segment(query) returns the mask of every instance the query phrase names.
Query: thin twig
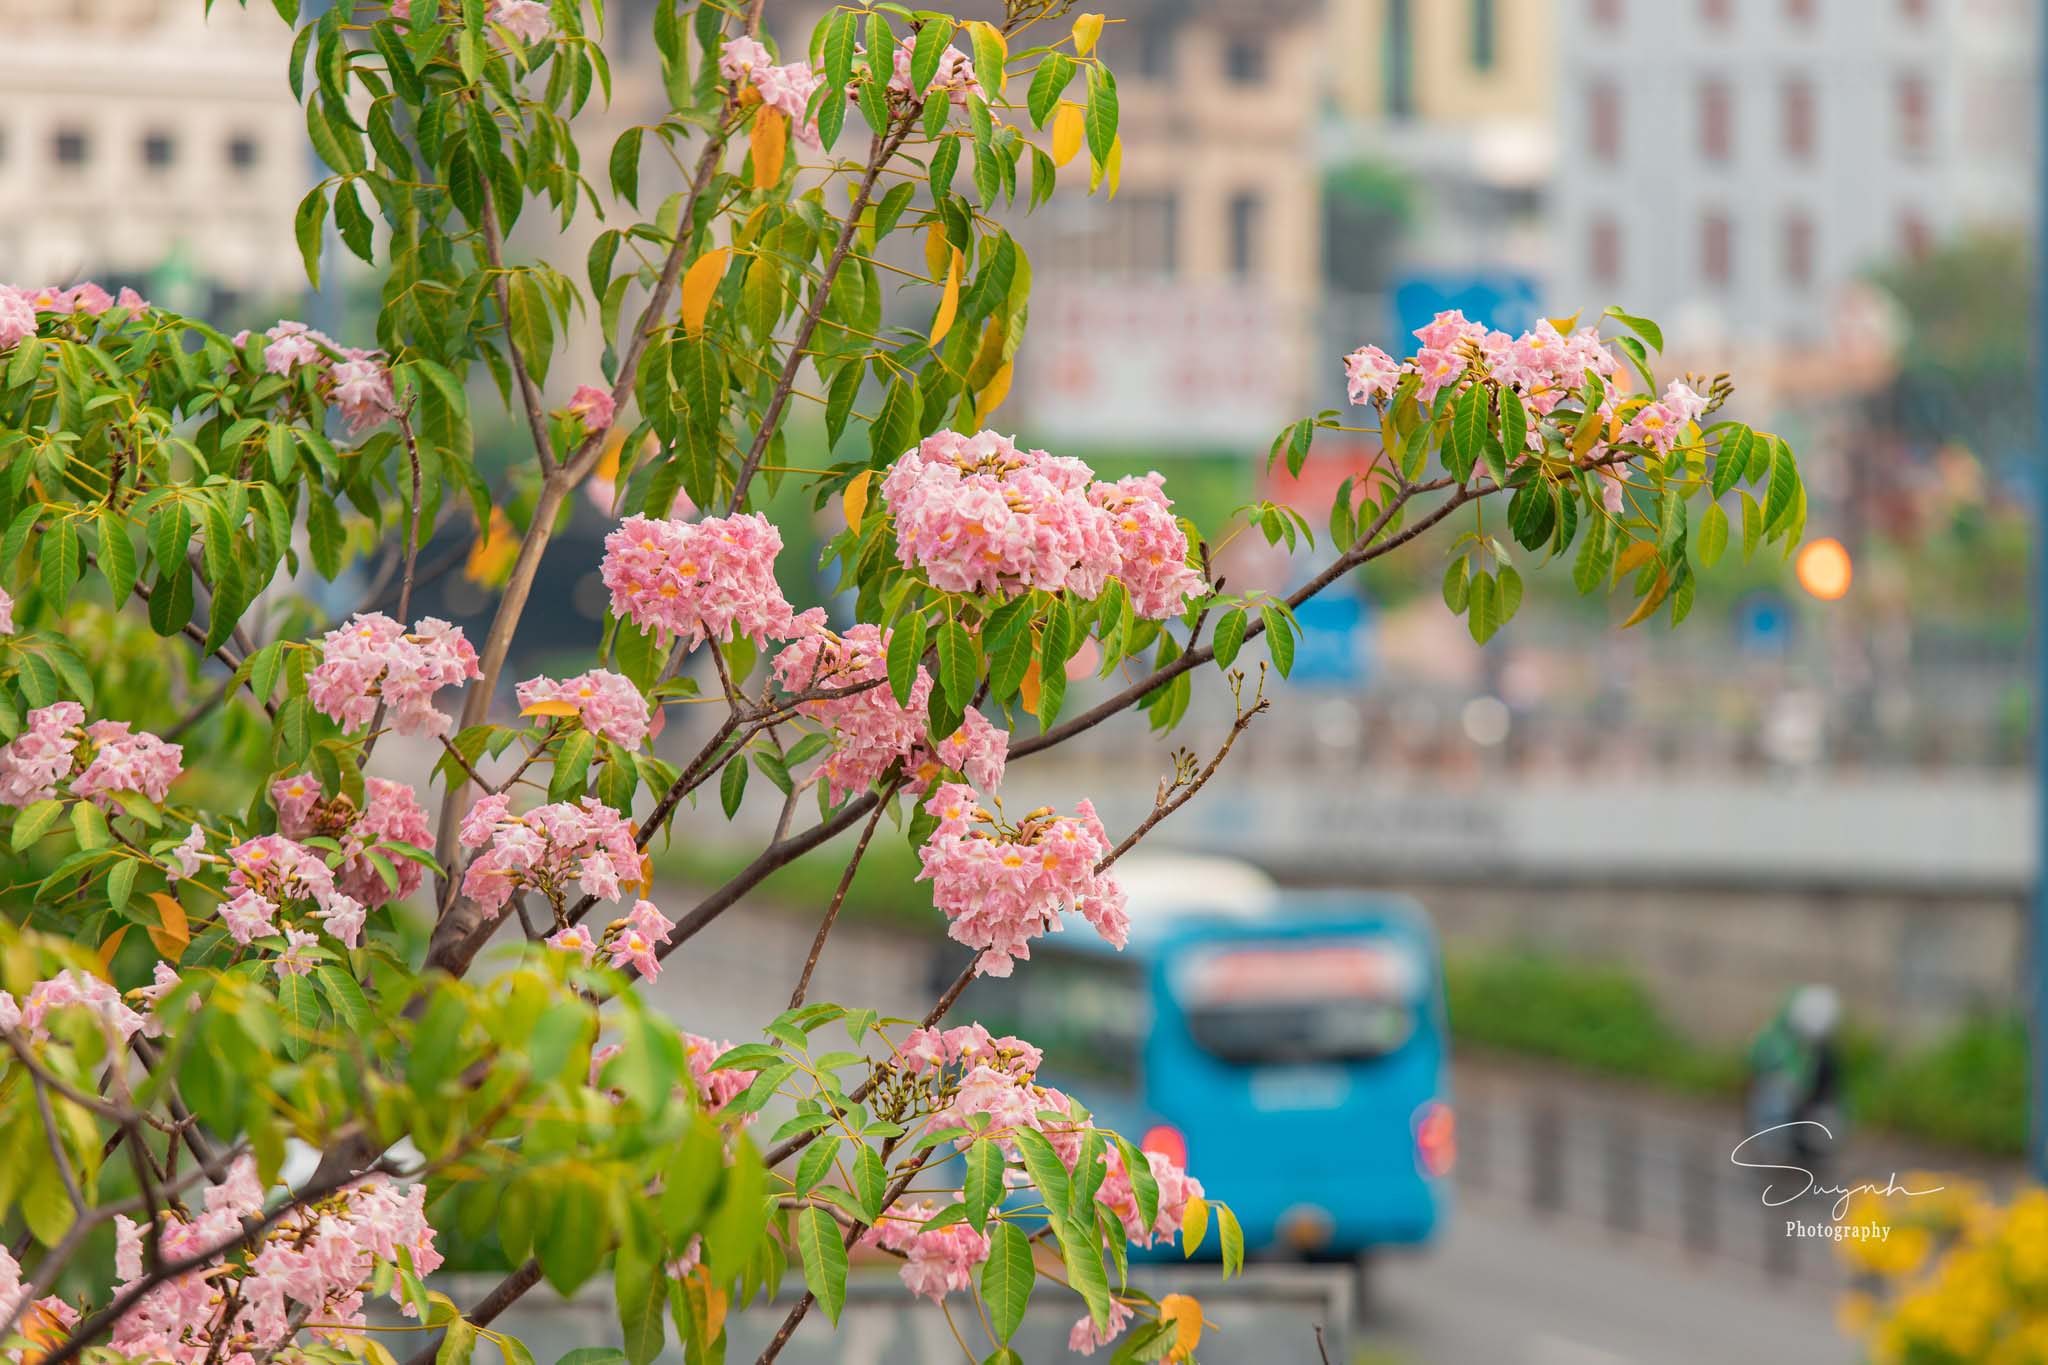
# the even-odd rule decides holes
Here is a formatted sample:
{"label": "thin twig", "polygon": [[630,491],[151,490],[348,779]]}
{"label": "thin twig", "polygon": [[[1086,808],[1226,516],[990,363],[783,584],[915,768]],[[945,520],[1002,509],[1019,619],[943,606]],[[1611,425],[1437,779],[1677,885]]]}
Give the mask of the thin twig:
{"label": "thin twig", "polygon": [[900,778],[890,784],[864,828],[850,856],[827,911],[820,924],[797,982],[792,992],[788,1007],[793,1010],[803,1005],[813,975],[859,866],[891,798],[900,782]]}

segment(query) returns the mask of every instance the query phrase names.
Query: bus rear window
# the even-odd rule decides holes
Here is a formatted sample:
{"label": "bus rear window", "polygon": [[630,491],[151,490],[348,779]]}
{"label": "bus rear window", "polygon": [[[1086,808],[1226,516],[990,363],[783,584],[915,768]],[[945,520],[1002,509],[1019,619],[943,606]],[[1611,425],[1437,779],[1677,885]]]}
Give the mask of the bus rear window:
{"label": "bus rear window", "polygon": [[1175,986],[1192,1038],[1202,1049],[1223,1060],[1245,1066],[1364,1059],[1385,1055],[1402,1047],[1414,1033],[1426,978],[1424,961],[1412,947],[1394,942],[1362,942],[1354,939],[1257,943],[1196,953],[1174,971]]}

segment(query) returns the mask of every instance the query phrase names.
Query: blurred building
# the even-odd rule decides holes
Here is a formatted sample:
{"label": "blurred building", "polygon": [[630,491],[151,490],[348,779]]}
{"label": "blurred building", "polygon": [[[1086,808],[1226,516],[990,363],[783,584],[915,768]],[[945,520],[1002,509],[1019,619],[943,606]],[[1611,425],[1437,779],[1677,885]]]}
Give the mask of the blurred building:
{"label": "blurred building", "polygon": [[1314,0],[1271,0],[1253,7],[1220,0],[1145,0],[1121,7],[1101,39],[1103,54],[1118,75],[1122,153],[1120,193],[1089,195],[1085,153],[1062,171],[1061,188],[1048,205],[1011,223],[1033,262],[1034,292],[1029,335],[1013,401],[1035,435],[1108,445],[1236,448],[1264,442],[1308,404],[1321,282],[1320,173],[1315,154],[1329,43],[1325,7]]}
{"label": "blurred building", "polygon": [[95,278],[190,292],[165,303],[200,308],[216,305],[218,288],[260,297],[304,286],[292,223],[294,208],[311,178],[302,117],[285,80],[292,33],[266,3],[243,9],[232,0],[217,0],[209,18],[197,0],[0,0],[0,26],[9,36],[10,54],[0,81],[0,279],[31,285]]}
{"label": "blurred building", "polygon": [[1708,347],[1759,341],[1808,347],[1824,341],[1838,289],[1876,263],[1920,254],[1960,229],[2023,222],[2032,208],[2036,37],[2031,0],[1564,0],[1556,210],[1558,307],[1619,302]]}

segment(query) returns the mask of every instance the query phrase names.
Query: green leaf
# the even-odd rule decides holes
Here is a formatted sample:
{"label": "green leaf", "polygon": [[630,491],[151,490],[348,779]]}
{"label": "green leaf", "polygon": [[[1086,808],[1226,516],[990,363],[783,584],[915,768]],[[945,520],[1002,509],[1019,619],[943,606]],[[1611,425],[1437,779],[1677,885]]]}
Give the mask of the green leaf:
{"label": "green leaf", "polygon": [[1514,617],[1523,598],[1524,586],[1518,571],[1512,565],[1503,563],[1499,568],[1496,577],[1500,600],[1500,618],[1503,624]]}
{"label": "green leaf", "polygon": [[1738,425],[1728,429],[1723,435],[1717,451],[1712,478],[1712,494],[1716,500],[1725,495],[1746,472],[1753,433],[1746,427]]}
{"label": "green leaf", "polygon": [[982,1295],[990,1311],[991,1324],[998,1342],[1008,1344],[1021,1322],[1027,1309],[1036,1274],[1029,1238],[1014,1224],[1003,1220],[990,1233],[990,1252],[981,1274]]}
{"label": "green leaf", "polygon": [[992,1139],[980,1138],[968,1147],[964,1159],[966,1168],[962,1196],[967,1212],[967,1220],[978,1232],[984,1229],[990,1209],[1000,1202],[1004,1193],[1003,1187],[1004,1157],[1000,1148]]}
{"label": "green leaf", "polygon": [[1475,382],[1462,393],[1453,404],[1449,438],[1446,443],[1446,453],[1450,458],[1450,471],[1461,483],[1469,478],[1483,450],[1487,433],[1487,399],[1484,384]]}
{"label": "green leaf", "polygon": [[1108,67],[1099,64],[1089,67],[1089,92],[1084,121],[1086,136],[1091,155],[1098,166],[1106,165],[1116,138],[1119,119],[1119,104],[1115,80]]}
{"label": "green leaf", "polygon": [[1296,645],[1291,622],[1286,614],[1277,604],[1268,602],[1261,607],[1261,616],[1265,626],[1269,649],[1274,665],[1284,678],[1289,674],[1295,657]]}
{"label": "green leaf", "polygon": [[1501,441],[1507,461],[1511,462],[1527,454],[1528,417],[1523,403],[1514,389],[1505,385],[1498,391],[1501,422]]}
{"label": "green leaf", "polygon": [[903,619],[892,631],[887,650],[887,669],[892,693],[900,706],[908,706],[916,683],[916,678],[925,650],[927,626],[921,611],[914,611]]}
{"label": "green leaf", "polygon": [[579,727],[562,738],[555,754],[549,789],[549,800],[558,802],[574,800],[585,793],[589,766],[596,752],[596,738],[590,732]]}
{"label": "green leaf", "polygon": [[1241,1273],[1244,1261],[1244,1237],[1239,1221],[1232,1210],[1225,1204],[1217,1203],[1212,1206],[1217,1222],[1223,1272],[1226,1278]]}
{"label": "green leaf", "polygon": [[721,806],[728,820],[734,816],[742,803],[748,777],[749,766],[737,757],[728,762],[721,777],[720,786]]}
{"label": "green leaf", "polygon": [[1212,640],[1212,647],[1215,660],[1221,668],[1228,669],[1237,657],[1242,645],[1248,625],[1248,615],[1242,607],[1236,607],[1225,613],[1217,622]]}
{"label": "green leaf", "polygon": [[1719,502],[1709,504],[1703,514],[1699,532],[1698,553],[1700,564],[1711,568],[1721,557],[1728,541],[1729,527],[1727,515]]}
{"label": "green leaf", "polygon": [[838,1223],[826,1211],[813,1206],[801,1210],[797,1217],[796,1236],[807,1285],[832,1323],[837,1325],[845,1301],[847,1270],[847,1255]]}
{"label": "green leaf", "polygon": [[636,207],[639,184],[639,166],[644,130],[637,125],[626,130],[615,142],[609,157],[609,172],[614,193]]}
{"label": "green leaf", "polygon": [[53,827],[64,809],[62,802],[54,799],[44,799],[26,806],[17,815],[11,835],[13,851],[20,852],[38,840]]}
{"label": "green leaf", "polygon": [[956,621],[949,620],[941,627],[937,641],[942,683],[950,699],[963,710],[971,704],[980,674],[980,658],[972,639],[966,629]]}
{"label": "green leaf", "polygon": [[39,588],[46,603],[60,611],[67,603],[70,593],[82,572],[82,555],[76,524],[68,519],[59,519],[44,532],[39,552]]}
{"label": "green leaf", "polygon": [[1468,591],[1467,617],[1470,634],[1477,643],[1484,644],[1496,633],[1502,621],[1499,585],[1491,574],[1483,571],[1472,575]]}
{"label": "green leaf", "polygon": [[1047,51],[1033,75],[1027,94],[1027,107],[1034,126],[1042,129],[1058,103],[1061,95],[1071,78],[1075,65],[1074,60],[1057,51]]}
{"label": "green leaf", "polygon": [[294,232],[308,281],[316,291],[320,286],[320,263],[327,206],[327,199],[323,189],[317,186],[302,199],[295,213]]}
{"label": "green leaf", "polygon": [[137,573],[136,555],[123,523],[110,509],[102,509],[98,516],[98,549],[97,560],[101,573],[109,588],[113,603],[119,608],[131,596]]}
{"label": "green leaf", "polygon": [[134,860],[124,858],[115,864],[109,873],[106,886],[108,903],[116,911],[124,910],[129,901],[140,865]]}
{"label": "green leaf", "polygon": [[1740,493],[1743,511],[1743,556],[1746,563],[1752,556],[1762,538],[1764,527],[1764,519],[1760,508],[1754,497],[1745,490]]}
{"label": "green leaf", "polygon": [[944,15],[925,18],[917,30],[913,46],[910,75],[912,92],[919,95],[928,90],[936,75],[943,54],[953,34],[954,21]]}
{"label": "green leaf", "polygon": [[665,1343],[663,1312],[668,1295],[668,1279],[660,1263],[627,1245],[622,1245],[615,1260],[614,1287],[626,1358],[630,1365],[649,1365],[661,1352]]}
{"label": "green leaf", "polygon": [[1653,320],[1628,314],[1618,307],[1609,307],[1604,315],[1614,318],[1633,331],[1657,351],[1661,352],[1663,348],[1663,338],[1660,327]]}
{"label": "green leaf", "polygon": [[1468,557],[1461,554],[1454,558],[1447,567],[1442,582],[1442,595],[1446,606],[1454,614],[1462,614],[1467,607],[1470,578],[1470,565]]}
{"label": "green leaf", "polygon": [[341,1024],[353,1034],[366,1037],[375,1023],[375,1016],[356,979],[339,967],[329,964],[320,964],[313,969],[312,977],[328,1000]]}
{"label": "green leaf", "polygon": [[1095,1227],[1070,1226],[1059,1230],[1060,1245],[1070,1287],[1086,1301],[1091,1317],[1098,1327],[1107,1328],[1110,1311],[1109,1286]]}
{"label": "green leaf", "polygon": [[1787,516],[1793,509],[1799,481],[1794,457],[1788,444],[1781,439],[1773,438],[1769,480],[1764,505],[1764,526],[1766,534],[1774,536],[1782,529]]}

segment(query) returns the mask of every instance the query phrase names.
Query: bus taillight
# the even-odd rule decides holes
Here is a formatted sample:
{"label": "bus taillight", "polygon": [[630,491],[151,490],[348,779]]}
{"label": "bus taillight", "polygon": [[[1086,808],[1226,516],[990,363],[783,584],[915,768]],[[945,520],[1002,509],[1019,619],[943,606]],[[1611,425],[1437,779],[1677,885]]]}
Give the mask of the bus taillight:
{"label": "bus taillight", "polygon": [[1455,1117],[1450,1106],[1438,1101],[1428,1101],[1415,1112],[1414,1127],[1418,1163],[1427,1176],[1441,1178],[1451,1173],[1456,1155]]}
{"label": "bus taillight", "polygon": [[1178,1167],[1185,1169],[1187,1165],[1187,1149],[1184,1137],[1179,1130],[1169,1125],[1154,1125],[1144,1135],[1140,1144],[1141,1151],[1155,1152],[1167,1157]]}

